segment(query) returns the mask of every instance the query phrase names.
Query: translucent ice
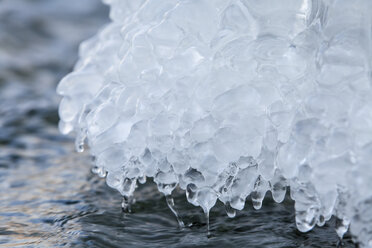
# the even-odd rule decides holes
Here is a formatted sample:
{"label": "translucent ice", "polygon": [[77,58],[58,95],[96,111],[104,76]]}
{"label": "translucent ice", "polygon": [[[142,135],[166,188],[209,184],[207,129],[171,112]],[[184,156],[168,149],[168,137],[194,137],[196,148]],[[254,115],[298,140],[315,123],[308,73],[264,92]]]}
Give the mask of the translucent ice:
{"label": "translucent ice", "polygon": [[178,186],[186,191],[188,202],[202,207],[207,216],[217,199],[223,202],[230,217],[235,216],[235,210],[242,210],[249,195],[256,209],[260,208],[266,192],[271,191],[274,201],[282,202],[288,187],[296,208],[296,223],[299,230],[305,232],[317,225],[322,225],[333,216],[338,217],[337,232],[342,238],[348,227],[357,242],[364,247],[370,247],[372,243],[372,59],[372,0],[343,1],[321,0],[252,1],[248,0],[163,0],[159,1],[105,0],[111,7],[111,23],[80,47],[80,58],[74,70],[61,81],[57,90],[63,97],[60,107],[60,126],[62,133],[75,132],[77,149],[82,151],[85,140],[96,162],[95,169],[102,176],[107,175],[107,184],[118,190],[125,198],[130,200],[138,182],[143,183],[145,177],[153,177],[159,188],[167,197],[168,204],[175,213],[171,192]]}

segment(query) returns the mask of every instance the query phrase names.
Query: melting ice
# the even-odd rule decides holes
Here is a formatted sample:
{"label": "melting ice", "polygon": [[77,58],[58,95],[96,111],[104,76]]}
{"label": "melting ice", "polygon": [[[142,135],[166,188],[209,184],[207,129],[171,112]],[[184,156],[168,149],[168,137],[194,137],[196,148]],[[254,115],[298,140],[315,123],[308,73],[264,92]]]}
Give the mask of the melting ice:
{"label": "melting ice", "polygon": [[159,1],[139,0],[105,0],[111,7],[111,22],[94,37],[80,45],[80,58],[73,71],[60,82],[57,91],[63,98],[60,104],[60,129],[63,133],[76,132],[76,147],[81,152],[85,142],[89,145],[91,154],[95,159],[95,171],[105,177],[108,185],[118,190],[124,197],[123,208],[128,209],[137,183],[144,183],[147,177],[153,177],[160,191],[166,195],[168,205],[176,213],[170,193],[178,186],[185,191],[189,202],[202,208],[207,215],[218,199],[224,203],[230,217],[235,216],[235,210],[243,210],[247,197],[251,197],[255,208],[259,210],[266,192],[270,190],[275,201],[282,202],[289,187],[291,197],[295,202],[297,228],[304,233],[317,225],[321,226],[334,215],[339,218],[337,232],[341,238],[348,229],[362,247],[372,247],[372,44],[372,0],[345,1],[317,0],[256,1],[250,0],[163,0]]}

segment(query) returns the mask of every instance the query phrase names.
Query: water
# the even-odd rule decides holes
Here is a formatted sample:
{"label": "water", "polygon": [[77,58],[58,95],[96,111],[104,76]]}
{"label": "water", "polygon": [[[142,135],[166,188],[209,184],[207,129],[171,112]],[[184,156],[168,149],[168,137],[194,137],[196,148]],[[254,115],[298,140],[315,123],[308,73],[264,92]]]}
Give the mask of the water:
{"label": "water", "polygon": [[[232,219],[226,215],[224,206],[220,203],[210,211],[210,225],[211,237],[207,237],[206,220],[201,209],[194,207],[186,201],[184,193],[178,192],[174,196],[175,208],[186,226],[182,229],[178,227],[177,219],[167,205],[165,197],[159,193],[150,179],[135,192],[136,203],[132,205],[130,215],[121,211],[121,195],[106,185],[104,180],[91,173],[91,161],[87,153],[82,155],[74,152],[73,138],[59,135],[57,128],[58,119],[57,108],[59,100],[55,93],[56,85],[63,75],[70,71],[77,57],[77,49],[80,42],[95,33],[97,29],[107,22],[108,9],[98,1],[88,0],[33,0],[1,0],[0,5],[0,246],[9,247],[48,247],[65,246],[88,247],[186,247],[194,246],[211,247],[243,246],[248,247],[336,247],[338,239],[334,230],[335,220],[331,221],[321,228],[317,227],[308,233],[301,233],[296,230],[293,203],[287,195],[284,203],[278,204],[268,197],[259,211],[255,210],[250,203]],[[343,241],[343,247],[355,247],[348,234]]]}

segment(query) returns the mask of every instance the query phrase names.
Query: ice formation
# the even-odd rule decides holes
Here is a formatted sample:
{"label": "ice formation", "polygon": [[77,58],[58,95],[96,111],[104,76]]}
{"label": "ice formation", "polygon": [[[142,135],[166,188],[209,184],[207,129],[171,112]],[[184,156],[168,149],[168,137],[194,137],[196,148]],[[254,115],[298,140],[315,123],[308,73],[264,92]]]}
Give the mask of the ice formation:
{"label": "ice formation", "polygon": [[188,202],[201,207],[207,215],[219,199],[226,205],[228,216],[233,217],[236,210],[243,210],[247,197],[251,197],[255,208],[259,210],[266,192],[271,191],[274,200],[281,203],[289,185],[291,198],[295,201],[296,223],[299,230],[306,233],[316,225],[322,226],[333,215],[339,218],[337,232],[341,238],[348,229],[362,247],[372,247],[372,75],[372,0],[343,1],[317,0],[256,1],[252,0],[105,0],[111,7],[110,15],[112,22],[80,47],[80,58],[74,70],[61,81],[57,90],[63,98],[60,104],[60,128],[63,133],[76,132],[76,148],[82,151],[85,140],[95,161],[95,172],[106,175],[107,185],[117,189],[129,202],[138,182],[143,183],[147,177],[153,177],[160,191],[166,195],[171,208],[174,204],[170,193],[177,186],[186,191]]}

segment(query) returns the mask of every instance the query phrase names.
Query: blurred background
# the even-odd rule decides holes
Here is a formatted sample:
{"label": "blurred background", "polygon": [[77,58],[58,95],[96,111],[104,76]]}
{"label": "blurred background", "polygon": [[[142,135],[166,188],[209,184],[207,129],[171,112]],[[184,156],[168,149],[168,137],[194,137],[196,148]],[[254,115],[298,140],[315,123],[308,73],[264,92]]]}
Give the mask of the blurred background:
{"label": "blurred background", "polygon": [[[0,0],[0,247],[56,247],[60,246],[97,247],[188,247],[192,246],[217,247],[235,246],[252,247],[335,247],[338,243],[338,238],[333,228],[334,220],[319,228],[305,234],[298,232],[295,226],[293,203],[288,196],[283,204],[276,204],[268,196],[261,210],[255,211],[250,204],[232,220],[227,217],[221,203],[211,211],[211,225],[212,237],[208,239],[202,210],[187,203],[183,192],[178,192],[175,197],[176,207],[187,226],[184,230],[179,229],[176,220],[168,208],[163,197],[150,182],[138,189],[132,215],[121,212],[121,198],[118,192],[108,188],[103,180],[90,173],[91,162],[88,154],[77,154],[74,150],[73,138],[59,135],[57,127],[58,121],[58,103],[60,99],[55,93],[55,89],[60,79],[71,70],[77,59],[79,43],[93,35],[108,21],[108,8],[98,0]],[[343,247],[355,247],[348,235],[343,242]]]}

